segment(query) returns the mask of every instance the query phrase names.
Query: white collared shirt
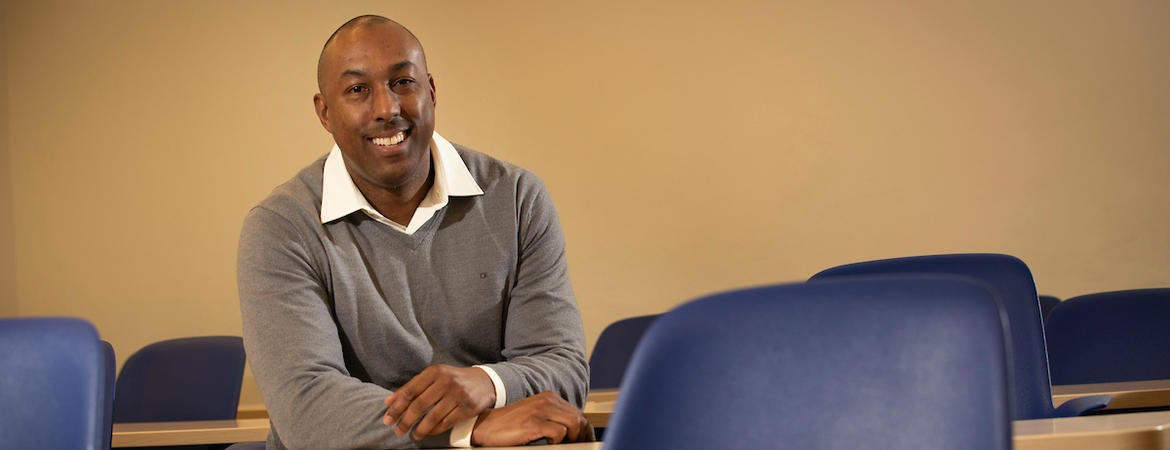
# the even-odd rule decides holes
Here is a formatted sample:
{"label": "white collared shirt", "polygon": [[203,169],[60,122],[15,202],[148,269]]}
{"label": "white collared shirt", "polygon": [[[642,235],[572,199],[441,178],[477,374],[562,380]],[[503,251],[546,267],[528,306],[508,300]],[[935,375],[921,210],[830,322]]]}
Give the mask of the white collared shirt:
{"label": "white collared shirt", "polygon": [[[339,147],[335,144],[325,162],[323,174],[321,213],[322,224],[334,221],[357,211],[361,211],[377,221],[409,235],[417,231],[439,211],[448,204],[449,197],[477,196],[483,193],[452,144],[434,131],[430,148],[435,175],[434,183],[406,226],[390,220],[374,208],[357,187],[346,168],[344,159]],[[476,416],[457,424],[451,431],[450,444],[455,447],[469,447]],[[494,407],[499,408],[507,403],[506,391],[503,382],[491,367],[475,365],[487,373],[495,388],[496,400]]]}
{"label": "white collared shirt", "polygon": [[375,209],[357,187],[346,169],[344,159],[338,146],[335,143],[324,165],[321,213],[322,224],[336,220],[356,211],[361,211],[377,221],[409,235],[421,228],[435,213],[447,205],[449,196],[477,196],[483,193],[452,144],[434,131],[430,148],[435,175],[434,183],[412,217],[410,223],[404,226],[389,219]]}

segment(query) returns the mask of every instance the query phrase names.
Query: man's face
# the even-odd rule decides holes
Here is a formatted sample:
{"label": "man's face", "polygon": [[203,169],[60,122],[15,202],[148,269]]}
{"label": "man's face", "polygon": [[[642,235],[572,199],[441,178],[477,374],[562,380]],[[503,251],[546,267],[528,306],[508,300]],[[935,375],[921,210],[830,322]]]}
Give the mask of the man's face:
{"label": "man's face", "polygon": [[380,189],[399,194],[411,195],[424,184],[429,174],[430,164],[429,148],[434,127],[435,87],[427,69],[421,45],[404,29],[394,24],[372,23],[340,31],[322,54],[319,70],[321,92],[313,98],[321,124],[332,134],[342,153],[348,170],[356,185],[369,197],[372,189]]}

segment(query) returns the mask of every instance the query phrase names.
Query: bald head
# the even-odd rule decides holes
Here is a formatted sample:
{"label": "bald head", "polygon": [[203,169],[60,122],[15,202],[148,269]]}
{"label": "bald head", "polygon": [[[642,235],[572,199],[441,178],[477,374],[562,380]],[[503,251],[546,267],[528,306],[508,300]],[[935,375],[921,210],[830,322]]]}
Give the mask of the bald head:
{"label": "bald head", "polygon": [[360,16],[341,26],[324,45],[319,59],[318,70],[319,92],[313,96],[314,108],[323,127],[330,133],[341,152],[346,168],[357,187],[380,212],[394,220],[393,214],[400,214],[407,224],[415,207],[397,210],[401,206],[422,198],[429,186],[431,170],[430,147],[434,133],[435,81],[428,71],[421,45],[416,37],[400,24],[380,16]]}
{"label": "bald head", "polygon": [[342,41],[340,45],[345,45],[356,38],[356,34],[374,27],[385,27],[404,37],[402,44],[417,48],[425,68],[425,53],[419,40],[411,31],[402,25],[386,17],[375,15],[362,15],[351,19],[343,24],[331,34],[325,43],[319,56],[317,71],[317,80],[320,93],[325,93],[324,82],[328,60],[332,55],[335,41]]}

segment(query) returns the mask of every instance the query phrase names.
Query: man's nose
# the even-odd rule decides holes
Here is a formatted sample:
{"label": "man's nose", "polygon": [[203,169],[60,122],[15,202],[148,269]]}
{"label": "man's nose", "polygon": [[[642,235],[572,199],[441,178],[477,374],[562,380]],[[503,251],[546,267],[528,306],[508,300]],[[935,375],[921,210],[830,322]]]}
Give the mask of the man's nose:
{"label": "man's nose", "polygon": [[374,100],[374,112],[376,120],[390,120],[396,117],[400,114],[400,104],[398,96],[387,87],[377,90]]}

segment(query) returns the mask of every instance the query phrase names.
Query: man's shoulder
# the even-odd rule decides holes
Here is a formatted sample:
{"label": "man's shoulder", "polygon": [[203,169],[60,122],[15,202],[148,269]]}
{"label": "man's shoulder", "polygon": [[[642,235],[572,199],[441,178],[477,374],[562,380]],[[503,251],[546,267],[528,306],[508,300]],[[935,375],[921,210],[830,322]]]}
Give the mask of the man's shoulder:
{"label": "man's shoulder", "polygon": [[254,209],[261,209],[270,211],[291,220],[295,217],[303,216],[319,220],[322,191],[325,156],[322,156],[298,172],[295,176],[273,189],[271,193],[257,204]]}
{"label": "man's shoulder", "polygon": [[469,147],[456,143],[452,143],[472,176],[485,192],[492,188],[507,186],[513,189],[542,188],[543,184],[538,176],[533,172],[523,167]]}

